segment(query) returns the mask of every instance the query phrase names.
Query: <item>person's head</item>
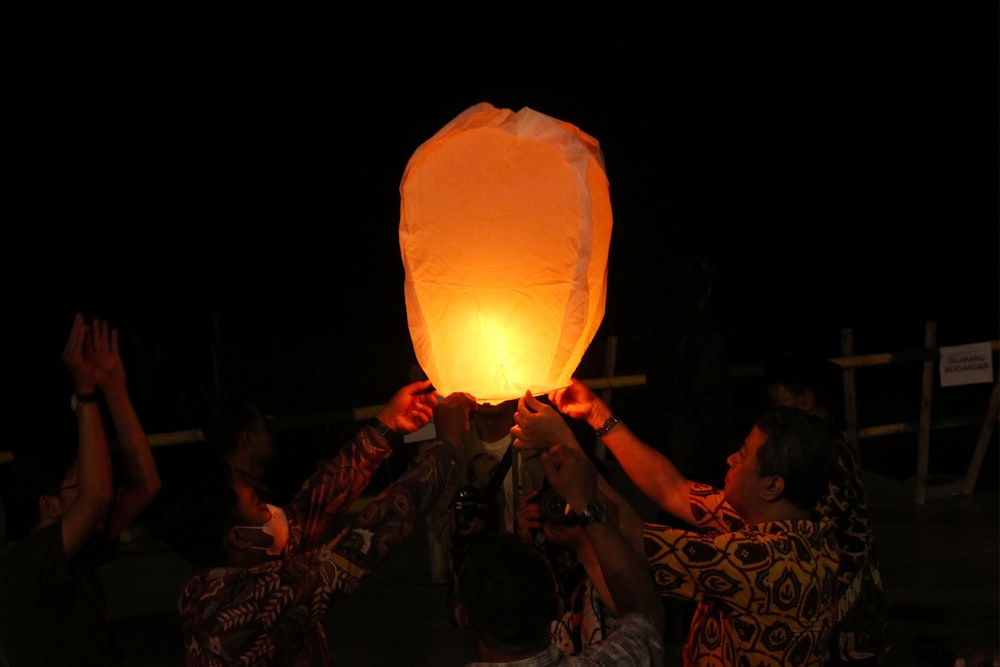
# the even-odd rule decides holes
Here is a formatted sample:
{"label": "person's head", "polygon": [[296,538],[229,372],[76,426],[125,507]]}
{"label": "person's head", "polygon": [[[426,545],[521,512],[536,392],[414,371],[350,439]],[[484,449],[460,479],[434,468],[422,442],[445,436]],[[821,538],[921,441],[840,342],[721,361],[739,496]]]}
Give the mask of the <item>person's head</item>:
{"label": "person's head", "polygon": [[765,365],[765,379],[768,404],[792,407],[829,420],[840,429],[843,425],[843,411],[838,388],[843,373],[838,365],[826,359],[810,357],[796,353],[788,353],[777,356]]}
{"label": "person's head", "polygon": [[712,291],[713,282],[710,268],[707,262],[700,256],[692,252],[677,254],[668,260],[666,269],[667,287],[667,298],[676,305],[686,310],[700,310],[705,308]]}
{"label": "person's head", "polygon": [[495,534],[483,538],[473,546],[465,557],[458,574],[454,614],[459,626],[474,633],[481,645],[493,653],[501,655],[520,655],[532,650],[545,648],[550,642],[550,627],[560,610],[557,586],[550,566],[535,548],[511,534]]}
{"label": "person's head", "polygon": [[228,399],[220,403],[206,429],[206,437],[218,456],[243,470],[252,473],[258,471],[274,459],[273,439],[266,416],[255,401],[241,397]]}
{"label": "person's head", "polygon": [[762,517],[782,518],[781,514],[787,511],[802,513],[810,511],[827,488],[831,471],[836,459],[836,438],[826,422],[801,410],[783,406],[771,406],[762,411],[740,449],[728,457],[729,470],[726,475],[725,490],[727,499],[748,521]]}
{"label": "person's head", "polygon": [[264,503],[258,495],[256,486],[232,470],[227,462],[209,457],[186,471],[177,488],[167,490],[165,507],[159,528],[165,543],[190,562],[201,567],[224,565],[248,566],[261,562],[280,553],[288,542],[288,524],[281,509]]}
{"label": "person's head", "polygon": [[485,419],[507,417],[513,422],[513,414],[517,411],[518,399],[512,399],[496,403],[479,403],[473,413],[476,418]]}
{"label": "person's head", "polygon": [[13,493],[13,521],[9,531],[12,537],[17,539],[32,531],[53,523],[63,516],[77,498],[77,460],[75,448],[60,446],[39,446],[16,452],[12,465]]}

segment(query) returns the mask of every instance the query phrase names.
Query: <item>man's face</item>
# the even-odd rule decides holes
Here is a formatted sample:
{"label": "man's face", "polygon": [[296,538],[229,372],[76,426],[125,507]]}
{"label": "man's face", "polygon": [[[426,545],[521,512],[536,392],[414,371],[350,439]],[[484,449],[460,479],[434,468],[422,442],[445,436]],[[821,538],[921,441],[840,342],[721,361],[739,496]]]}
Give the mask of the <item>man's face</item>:
{"label": "man's face", "polygon": [[767,440],[767,436],[755,425],[739,449],[728,457],[727,461],[729,469],[726,475],[724,489],[727,500],[742,514],[747,515],[751,513],[755,505],[760,499],[765,481],[760,474],[757,458],[757,454],[760,448]]}
{"label": "man's face", "polygon": [[48,525],[64,515],[71,505],[76,501],[78,493],[78,461],[74,461],[59,485],[44,492],[40,499],[42,509],[37,527]]}
{"label": "man's face", "polygon": [[271,518],[270,508],[259,498],[256,488],[242,477],[238,475],[233,475],[232,480],[233,489],[237,497],[237,505],[234,512],[236,525],[261,526]]}

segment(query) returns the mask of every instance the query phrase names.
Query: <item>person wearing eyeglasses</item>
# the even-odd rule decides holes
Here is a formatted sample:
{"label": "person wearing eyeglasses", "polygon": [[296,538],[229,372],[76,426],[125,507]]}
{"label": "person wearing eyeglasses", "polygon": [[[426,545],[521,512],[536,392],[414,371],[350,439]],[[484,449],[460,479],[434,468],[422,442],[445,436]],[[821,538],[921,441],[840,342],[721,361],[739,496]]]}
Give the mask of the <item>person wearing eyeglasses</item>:
{"label": "person wearing eyeglasses", "polygon": [[[118,332],[104,320],[94,319],[89,325],[79,313],[74,319],[62,357],[75,389],[69,404],[75,419],[76,448],[38,442],[14,455],[14,505],[22,527],[0,559],[0,657],[11,667],[26,665],[116,665],[121,661],[109,623],[107,605],[95,567],[113,554],[120,535],[150,504],[160,491],[160,478],[146,436],[127,392],[125,370],[118,348]],[[102,417],[102,400],[114,425],[120,448],[122,479],[115,486],[111,453]]]}

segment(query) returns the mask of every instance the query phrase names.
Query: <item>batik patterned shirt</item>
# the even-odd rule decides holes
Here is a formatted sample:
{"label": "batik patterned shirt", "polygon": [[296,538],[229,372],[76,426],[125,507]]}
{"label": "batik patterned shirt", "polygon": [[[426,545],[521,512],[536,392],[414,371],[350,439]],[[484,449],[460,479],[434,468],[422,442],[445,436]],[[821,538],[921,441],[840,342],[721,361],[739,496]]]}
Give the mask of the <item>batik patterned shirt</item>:
{"label": "batik patterned shirt", "polygon": [[878,566],[873,533],[868,513],[865,494],[860,474],[860,467],[846,442],[842,438],[839,442],[837,465],[833,472],[828,492],[815,507],[815,517],[833,522],[840,555],[838,575],[837,620],[834,630],[831,650],[839,653],[840,659],[845,662],[868,660],[888,650],[886,613],[887,604]]}
{"label": "batik patterned shirt", "polygon": [[661,667],[664,663],[664,653],[662,635],[646,616],[635,614],[627,614],[622,616],[614,631],[604,641],[587,647],[580,654],[569,656],[564,654],[554,645],[550,645],[544,650],[532,656],[508,662],[492,662],[480,661],[467,663],[465,667]]}
{"label": "batik patterned shirt", "polygon": [[190,666],[242,665],[309,666],[329,664],[326,635],[321,624],[332,595],[353,592],[365,576],[406,538],[438,496],[455,469],[456,450],[442,440],[415,457],[408,470],[361,510],[330,538],[327,532],[363,490],[380,463],[391,453],[387,442],[367,426],[333,458],[323,463],[284,509],[290,524],[290,541],[284,557],[249,568],[221,567],[198,573],[186,583],[178,600],[186,664]]}
{"label": "batik patterned shirt", "polygon": [[690,494],[691,507],[699,530],[687,530],[647,523],[644,534],[645,547],[660,595],[698,601],[683,652],[684,666],[719,666],[751,665],[758,667],[822,666],[828,655],[831,629],[834,619],[837,550],[830,523],[805,520],[787,520],[748,525],[725,499],[723,491],[695,483]]}

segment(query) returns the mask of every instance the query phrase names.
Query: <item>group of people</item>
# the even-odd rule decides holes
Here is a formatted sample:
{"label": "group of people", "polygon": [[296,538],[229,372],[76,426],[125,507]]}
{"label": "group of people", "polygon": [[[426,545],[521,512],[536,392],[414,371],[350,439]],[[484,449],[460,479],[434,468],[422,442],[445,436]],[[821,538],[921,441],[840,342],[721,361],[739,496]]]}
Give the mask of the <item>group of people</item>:
{"label": "group of people", "polygon": [[[18,456],[18,505],[31,529],[0,556],[0,666],[43,664],[114,665],[119,661],[95,567],[112,552],[119,534],[159,496],[162,501],[162,539],[195,568],[177,597],[186,665],[329,665],[324,619],[333,596],[349,593],[416,529],[426,524],[448,546],[449,609],[457,626],[471,633],[484,664],[551,665],[660,665],[664,663],[665,597],[696,604],[683,650],[684,665],[875,665],[885,650],[885,608],[856,456],[821,410],[816,391],[804,381],[772,377],[771,400],[739,447],[729,455],[722,488],[690,479],[659,449],[643,441],[605,402],[578,380],[540,399],[530,394],[497,406],[481,405],[467,393],[439,396],[427,380],[406,384],[340,448],[319,464],[289,501],[272,497],[262,479],[274,449],[264,413],[250,401],[226,410],[211,435],[217,447],[164,491],[145,435],[128,398],[116,331],[104,321],[75,317],[62,359],[71,378],[78,441],[71,458]],[[435,434],[398,477],[358,511],[350,511],[395,446],[432,421]],[[609,482],[583,435],[602,441],[638,489],[674,522],[645,521]],[[457,491],[487,487],[483,511],[460,521],[456,509]],[[121,452],[121,479],[115,480],[101,406],[112,416]]]}

